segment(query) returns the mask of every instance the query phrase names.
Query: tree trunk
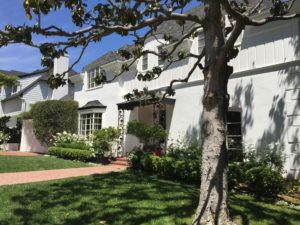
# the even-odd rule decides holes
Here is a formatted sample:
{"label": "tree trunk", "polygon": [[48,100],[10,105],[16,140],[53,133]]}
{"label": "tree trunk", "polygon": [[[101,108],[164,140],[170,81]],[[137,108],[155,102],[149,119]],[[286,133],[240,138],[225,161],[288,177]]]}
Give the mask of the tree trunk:
{"label": "tree trunk", "polygon": [[200,196],[199,204],[193,221],[193,225],[223,225],[232,224],[228,214],[227,201],[227,160],[226,137],[226,116],[228,108],[228,104],[229,98],[227,92],[227,84],[229,76],[232,72],[231,67],[228,67],[226,59],[222,58],[222,50],[225,41],[224,28],[225,26],[219,1],[213,0],[205,0],[204,3],[207,24],[204,26],[205,42],[205,55],[204,82],[203,111],[201,121],[202,157]]}

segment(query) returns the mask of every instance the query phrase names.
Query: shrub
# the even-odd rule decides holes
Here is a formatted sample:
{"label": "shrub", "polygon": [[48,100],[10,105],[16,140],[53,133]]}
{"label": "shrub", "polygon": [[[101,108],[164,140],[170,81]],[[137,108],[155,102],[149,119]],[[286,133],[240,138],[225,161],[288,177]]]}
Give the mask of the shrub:
{"label": "shrub", "polygon": [[145,144],[149,144],[151,140],[155,141],[159,141],[166,138],[168,134],[166,130],[159,124],[157,124],[149,125],[136,120],[131,120],[133,121],[128,122],[127,127],[127,133],[130,134],[131,134],[137,137],[141,143]]}
{"label": "shrub", "polygon": [[6,125],[9,122],[10,118],[9,116],[5,116],[0,118],[0,130],[3,134],[1,135],[7,135],[4,137],[10,137],[4,142],[11,143],[20,143],[21,139],[21,133],[22,125],[20,121],[17,121],[16,127],[11,128]]}
{"label": "shrub", "polygon": [[198,159],[180,159],[171,157],[167,155],[160,157],[146,152],[138,149],[135,149],[130,153],[128,158],[131,164],[132,168],[137,169],[141,169],[145,171],[154,173],[161,177],[165,178],[169,178],[187,181],[187,182],[192,183],[199,183],[200,179],[200,164]]}
{"label": "shrub", "polygon": [[53,136],[53,141],[55,146],[57,146],[61,144],[70,144],[87,145],[88,147],[89,143],[89,142],[87,138],[83,136],[76,134],[69,133],[65,131],[61,133],[57,133],[57,134]]}
{"label": "shrub", "polygon": [[104,128],[97,130],[96,129],[93,133],[93,147],[96,154],[96,155],[101,156],[103,156],[109,152],[111,152],[113,144],[116,142],[120,134],[120,130],[112,127],[107,127],[109,128]]}
{"label": "shrub", "polygon": [[280,172],[272,170],[271,168],[264,166],[258,166],[260,167],[255,167],[248,170],[245,174],[246,180],[246,184],[247,184],[250,191],[254,193],[257,197],[265,196],[270,197],[278,195],[280,192],[284,190],[284,180],[282,177]]}
{"label": "shrub", "polygon": [[7,142],[10,138],[10,136],[2,131],[0,131],[0,144],[7,143]]}
{"label": "shrub", "polygon": [[88,145],[83,143],[58,143],[54,145],[57,147],[68,148],[76,149],[85,150],[90,150],[92,149],[91,146]]}
{"label": "shrub", "polygon": [[48,146],[52,144],[52,137],[59,132],[67,131],[66,132],[76,133],[77,129],[78,115],[78,102],[70,100],[65,101],[57,100],[46,100],[48,101],[39,102],[34,104],[31,109],[31,113],[33,121],[33,126],[36,137],[43,143],[47,144]]}
{"label": "shrub", "polygon": [[133,169],[141,169],[141,159],[145,153],[145,152],[138,148],[133,149],[130,153],[129,152],[128,159],[130,164]]}
{"label": "shrub", "polygon": [[238,184],[243,182],[244,180],[244,172],[240,165],[235,163],[230,163],[228,166],[228,186],[229,190],[230,190],[237,186]]}
{"label": "shrub", "polygon": [[48,154],[54,156],[65,159],[76,160],[85,162],[88,161],[92,160],[94,157],[94,155],[92,151],[83,150],[77,149],[68,148],[54,147],[49,147],[48,152]]}

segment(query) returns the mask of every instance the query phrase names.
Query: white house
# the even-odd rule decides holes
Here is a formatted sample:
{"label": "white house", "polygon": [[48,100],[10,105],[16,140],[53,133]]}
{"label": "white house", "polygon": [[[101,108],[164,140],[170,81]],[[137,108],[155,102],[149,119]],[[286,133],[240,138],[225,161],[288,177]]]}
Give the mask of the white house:
{"label": "white house", "polygon": [[[17,119],[21,113],[30,109],[31,105],[39,101],[47,100],[52,99],[73,99],[74,95],[74,86],[70,81],[66,85],[57,89],[52,90],[48,85],[47,81],[51,73],[62,73],[68,70],[69,64],[69,57],[62,57],[55,60],[54,64],[53,71],[47,68],[35,71],[31,73],[26,73],[15,71],[8,71],[0,70],[1,73],[10,76],[18,76],[18,85],[2,87],[0,91],[0,117],[6,116],[10,116],[11,118],[8,126],[15,126]],[[67,74],[67,78],[71,77],[78,74],[72,70]]]}
{"label": "white house", "polygon": [[[240,51],[238,57],[231,62],[234,67],[234,73],[229,81],[230,105],[228,116],[228,146],[232,156],[240,156],[243,148],[235,148],[240,143],[244,143],[243,146],[252,144],[259,150],[263,151],[268,145],[279,142],[284,150],[285,168],[287,175],[300,178],[300,58],[299,45],[300,19],[294,19],[289,21],[276,22],[260,27],[251,27],[247,28],[236,44]],[[138,101],[125,102],[123,96],[134,89],[140,89],[147,87],[151,90],[164,90],[174,78],[184,78],[193,65],[196,59],[190,58],[182,61],[171,66],[157,79],[150,82],[142,82],[137,80],[136,75],[158,65],[164,67],[166,63],[153,54],[144,55],[130,70],[111,83],[97,86],[95,82],[95,75],[102,70],[106,71],[108,77],[113,77],[115,70],[119,69],[123,62],[121,58],[112,52],[108,52],[84,68],[81,75],[72,80],[75,84],[75,90],[74,99],[79,102],[79,134],[88,135],[92,130],[109,126],[120,127],[123,131],[128,121],[137,119],[150,123],[157,121],[164,125],[169,131],[168,144],[174,140],[183,138],[195,142],[199,141],[200,123],[202,108],[201,98],[203,93],[203,75],[199,69],[193,73],[188,83],[179,84],[175,85],[176,95],[172,98],[167,98],[160,107],[153,105],[142,106]],[[145,49],[160,51],[163,40],[162,33],[168,32],[175,37],[180,37],[180,27],[174,22],[165,22],[158,29],[156,38],[152,37],[148,38],[145,45]],[[187,40],[181,44],[180,49],[185,49],[195,54],[203,49],[203,35],[201,31],[197,38]],[[129,135],[123,134],[119,144],[121,152],[126,153],[138,144],[136,139]],[[294,6],[293,10],[300,12],[299,1]],[[186,13],[203,13],[198,9],[194,9]],[[164,48],[170,48],[171,44]],[[231,145],[233,141],[236,145]]]}

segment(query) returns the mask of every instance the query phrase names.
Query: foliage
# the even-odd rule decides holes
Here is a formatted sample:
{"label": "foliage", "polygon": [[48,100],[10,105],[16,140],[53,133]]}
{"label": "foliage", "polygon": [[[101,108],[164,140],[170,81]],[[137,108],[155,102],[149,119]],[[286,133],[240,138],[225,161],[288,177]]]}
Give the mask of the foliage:
{"label": "foliage", "polygon": [[235,187],[240,183],[244,182],[244,171],[240,164],[234,163],[230,163],[228,166],[228,186],[229,190],[231,190]]}
{"label": "foliage", "polygon": [[10,118],[9,116],[5,116],[0,118],[0,130],[3,134],[4,136],[2,137],[7,138],[9,139],[4,142],[11,143],[20,143],[21,139],[21,133],[22,125],[20,121],[17,121],[16,126],[11,128],[7,126],[8,121],[9,123]]}
{"label": "foliage", "polygon": [[32,114],[30,110],[29,111],[25,111],[23,112],[19,115],[21,119],[25,120],[28,119],[32,119]]}
{"label": "foliage", "polygon": [[0,87],[5,86],[9,86],[16,85],[17,83],[17,81],[18,77],[16,76],[8,76],[2,73],[0,73]]}
{"label": "foliage", "polygon": [[56,146],[58,146],[62,144],[72,144],[85,145],[89,146],[89,142],[87,138],[83,136],[77,134],[71,133],[69,133],[65,131],[61,132],[63,133],[59,133],[59,132],[55,135],[53,137],[53,144]]}
{"label": "foliage", "polygon": [[0,144],[7,143],[8,141],[9,139],[10,141],[10,136],[2,131],[0,131]]}
{"label": "foliage", "polygon": [[104,128],[97,130],[96,129],[93,133],[93,147],[96,155],[99,156],[103,156],[108,153],[112,151],[112,147],[113,145],[117,140],[120,134],[120,130],[116,128],[112,127],[107,127],[109,128]]}
{"label": "foliage", "polygon": [[145,151],[138,149],[133,149],[130,153],[128,158],[131,164],[132,168],[137,169],[141,169],[148,172],[156,174],[161,177],[170,179],[174,179],[183,180],[187,182],[194,183],[199,183],[200,179],[200,160],[196,158],[192,159],[188,158],[183,158],[166,155],[160,157]]}
{"label": "foliage", "polygon": [[259,197],[264,196],[268,196],[272,197],[277,195],[284,190],[284,180],[280,172],[272,170],[272,169],[266,166],[260,166],[258,167],[254,167],[245,172],[246,183],[248,186],[249,190],[251,190],[255,195]]}
{"label": "foliage", "polygon": [[158,141],[166,138],[168,134],[166,130],[160,125],[158,124],[154,124],[152,125],[146,124],[137,120],[133,120],[127,123],[127,133],[135,136],[139,139],[141,143],[145,144],[149,144],[150,140]]}
{"label": "foliage", "polygon": [[60,158],[45,156],[8,156],[0,155],[0,174],[2,173],[17,172],[32,171],[47,170],[57,169],[74,168],[86,167],[90,165],[89,164],[81,162],[74,161],[61,159]]}
{"label": "foliage", "polygon": [[77,149],[67,148],[58,147],[52,146],[54,147],[49,147],[48,151],[49,155],[55,156],[60,158],[74,160],[82,161],[84,162],[92,160],[94,157],[94,155],[92,151],[86,150]]}
{"label": "foliage", "polygon": [[46,100],[48,101],[39,102],[34,104],[31,109],[32,119],[33,117],[33,126],[35,134],[40,141],[48,145],[51,145],[53,136],[59,132],[63,132],[64,131],[74,133],[77,131],[78,115],[78,102],[70,100],[65,101],[57,100]]}

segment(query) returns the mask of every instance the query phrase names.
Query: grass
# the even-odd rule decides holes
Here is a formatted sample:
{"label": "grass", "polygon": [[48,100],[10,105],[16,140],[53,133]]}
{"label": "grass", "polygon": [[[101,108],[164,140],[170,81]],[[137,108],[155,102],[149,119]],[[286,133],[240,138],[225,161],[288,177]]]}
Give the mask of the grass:
{"label": "grass", "polygon": [[74,161],[61,159],[53,157],[43,156],[6,156],[0,155],[0,173],[12,172],[31,171],[43,170],[56,169],[72,168],[85,167],[89,166],[89,164],[81,162]]}
{"label": "grass", "polygon": [[[126,172],[75,178],[31,184],[0,187],[0,225],[37,225],[41,224],[54,225],[58,225],[62,224],[69,225],[91,224],[130,225],[150,224],[155,225],[179,225],[190,224],[195,209],[198,201],[198,188],[190,185],[158,179],[153,176],[148,176],[139,172],[127,171]],[[270,203],[255,201],[251,196],[235,194],[230,196],[230,210],[235,219],[238,224],[249,225],[283,224],[285,225],[300,224],[300,211],[296,209],[285,206],[280,206]]]}

